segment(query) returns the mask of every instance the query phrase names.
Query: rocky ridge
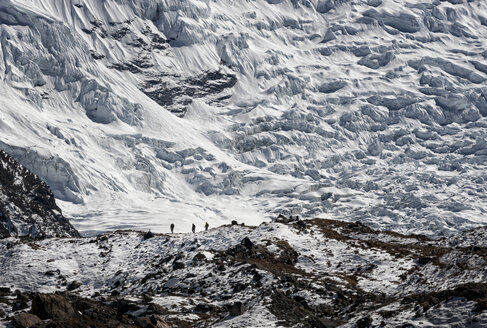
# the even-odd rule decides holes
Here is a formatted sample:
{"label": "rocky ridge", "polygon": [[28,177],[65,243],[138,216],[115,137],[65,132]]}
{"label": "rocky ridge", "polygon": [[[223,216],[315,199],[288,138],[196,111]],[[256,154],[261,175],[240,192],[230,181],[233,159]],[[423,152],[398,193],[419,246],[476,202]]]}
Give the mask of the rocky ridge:
{"label": "rocky ridge", "polygon": [[272,222],[253,227],[229,225],[194,234],[176,234],[172,235],[121,231],[110,232],[96,237],[63,239],[56,238],[39,241],[10,238],[0,241],[0,267],[9,268],[0,275],[1,294],[0,301],[4,324],[15,322],[17,327],[28,327],[17,322],[38,322],[32,327],[54,327],[82,321],[101,327],[117,324],[124,327],[389,327],[458,325],[467,327],[481,327],[487,324],[487,266],[486,229],[482,228],[434,241],[425,236],[376,231],[362,224],[322,219],[302,220],[281,216]]}
{"label": "rocky ridge", "polygon": [[61,209],[57,206],[53,195],[46,183],[17,162],[5,152],[0,150],[0,238],[27,236],[32,238],[59,237],[76,237],[80,236],[78,232],[61,213]]}

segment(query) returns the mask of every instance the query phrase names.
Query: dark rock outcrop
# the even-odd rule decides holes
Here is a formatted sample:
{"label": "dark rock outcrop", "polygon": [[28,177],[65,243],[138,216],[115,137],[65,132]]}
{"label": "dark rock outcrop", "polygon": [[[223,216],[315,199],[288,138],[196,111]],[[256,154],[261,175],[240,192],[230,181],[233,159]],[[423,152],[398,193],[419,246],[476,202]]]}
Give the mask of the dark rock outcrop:
{"label": "dark rock outcrop", "polygon": [[73,308],[63,295],[49,294],[37,294],[34,298],[32,302],[32,313],[36,315],[43,320],[56,318],[60,318],[74,315],[75,312]]}
{"label": "dark rock outcrop", "polygon": [[254,244],[248,237],[245,237],[242,241],[241,243],[245,248],[250,250],[251,249],[253,248]]}
{"label": "dark rock outcrop", "polygon": [[0,238],[4,238],[12,236],[29,236],[35,238],[40,238],[52,236],[69,237],[73,237],[80,236],[78,232],[61,213],[61,209],[56,205],[54,196],[46,183],[17,162],[4,151],[0,151]]}
{"label": "dark rock outcrop", "polygon": [[229,312],[229,314],[232,316],[237,316],[242,315],[245,311],[245,307],[242,302],[236,302],[230,307]]}
{"label": "dark rock outcrop", "polygon": [[[180,81],[177,86],[173,86],[167,83],[164,77],[147,80],[142,90],[146,95],[160,105],[168,109],[173,113],[180,117],[184,116],[187,110],[185,106],[193,102],[192,98],[201,98],[209,96],[215,96],[232,87],[237,83],[236,75],[223,73],[219,71],[203,73],[204,74]],[[141,66],[133,65],[128,68],[118,70],[130,70],[136,73],[141,72],[136,70]],[[177,109],[176,106],[183,106],[183,109]],[[220,98],[219,100],[224,100]]]}
{"label": "dark rock outcrop", "polygon": [[15,328],[26,328],[31,327],[41,322],[41,320],[35,315],[28,313],[20,313],[16,315],[15,315],[13,319],[12,318],[12,323]]}
{"label": "dark rock outcrop", "polygon": [[[118,307],[120,304],[115,302],[109,305],[93,300],[87,299],[72,295],[66,294],[38,294],[33,298],[31,313],[44,321],[36,325],[36,327],[97,327],[101,328],[118,327],[122,328],[135,327],[140,327],[135,321],[123,314]],[[161,326],[157,323],[151,327],[164,327],[161,321]]]}

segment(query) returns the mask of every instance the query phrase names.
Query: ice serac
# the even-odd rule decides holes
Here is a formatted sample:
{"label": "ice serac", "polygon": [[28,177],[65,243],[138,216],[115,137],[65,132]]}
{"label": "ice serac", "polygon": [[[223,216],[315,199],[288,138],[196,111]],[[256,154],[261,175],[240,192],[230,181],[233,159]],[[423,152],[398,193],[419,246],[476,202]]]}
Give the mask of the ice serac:
{"label": "ice serac", "polygon": [[92,232],[116,228],[134,228],[167,231],[171,220],[177,222],[176,230],[187,231],[200,217],[216,226],[237,219],[257,223],[276,214],[300,213],[306,217],[319,215],[346,220],[360,220],[377,227],[438,236],[485,223],[486,203],[487,67],[487,5],[486,1],[326,0],[185,1],[125,0],[10,0],[0,2],[0,147],[48,183],[63,209],[81,231]]}
{"label": "ice serac", "polygon": [[77,231],[62,214],[60,208],[56,205],[54,197],[48,186],[45,183],[3,151],[0,151],[0,238],[4,238],[12,236],[29,236],[35,238],[41,238],[54,236],[65,237],[76,237],[80,235]]}

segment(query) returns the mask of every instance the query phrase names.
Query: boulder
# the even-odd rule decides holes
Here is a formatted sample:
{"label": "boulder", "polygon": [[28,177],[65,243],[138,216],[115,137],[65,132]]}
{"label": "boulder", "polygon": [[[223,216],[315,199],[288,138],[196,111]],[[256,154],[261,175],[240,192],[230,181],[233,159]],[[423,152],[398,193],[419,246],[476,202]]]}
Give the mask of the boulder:
{"label": "boulder", "polygon": [[251,249],[254,247],[254,243],[247,237],[245,237],[242,241],[241,243],[245,248],[250,250]]}
{"label": "boulder", "polygon": [[150,317],[150,321],[152,325],[156,328],[169,328],[169,327],[162,318],[158,315],[151,315]]}
{"label": "boulder", "polygon": [[420,257],[417,261],[418,264],[422,266],[427,264],[431,262],[432,262],[433,259],[430,257]]}
{"label": "boulder", "polygon": [[372,326],[373,320],[369,317],[365,317],[358,320],[355,327],[358,328],[367,328]]}
{"label": "boulder", "polygon": [[484,312],[482,311],[487,311],[487,298],[483,298],[483,299],[477,301],[477,303],[474,309],[473,310],[474,312],[479,313]]}
{"label": "boulder", "polygon": [[31,327],[41,322],[41,320],[35,315],[28,313],[20,313],[16,315],[15,315],[12,320],[12,325],[16,328],[26,328]]}
{"label": "boulder", "polygon": [[179,261],[175,261],[173,264],[173,270],[177,270],[185,268],[185,264],[184,263]]}
{"label": "boulder", "polygon": [[200,303],[196,305],[193,311],[198,313],[202,313],[213,312],[217,310],[217,308],[215,305],[204,303]]}
{"label": "boulder", "polygon": [[160,317],[153,315],[149,317],[142,317],[138,318],[135,320],[138,327],[145,328],[167,328],[169,327]]}
{"label": "boulder", "polygon": [[200,252],[196,254],[193,258],[193,262],[198,262],[202,261],[206,259],[206,257],[202,252],[201,254]]}
{"label": "boulder", "polygon": [[63,295],[49,294],[43,294],[37,293],[32,302],[32,308],[31,312],[36,315],[41,319],[61,318],[74,315],[75,312],[72,306],[66,299]]}
{"label": "boulder", "polygon": [[145,233],[143,237],[145,241],[146,240],[154,237],[154,235],[150,230],[146,233]]}
{"label": "boulder", "polygon": [[229,312],[230,316],[237,316],[242,315],[245,311],[245,307],[243,303],[241,302],[236,302],[230,307]]}
{"label": "boulder", "polygon": [[17,300],[13,303],[12,308],[12,310],[15,311],[23,310],[28,308],[28,305],[26,301],[24,300]]}
{"label": "boulder", "polygon": [[79,281],[73,281],[67,286],[67,290],[70,291],[72,291],[78,288],[82,285]]}

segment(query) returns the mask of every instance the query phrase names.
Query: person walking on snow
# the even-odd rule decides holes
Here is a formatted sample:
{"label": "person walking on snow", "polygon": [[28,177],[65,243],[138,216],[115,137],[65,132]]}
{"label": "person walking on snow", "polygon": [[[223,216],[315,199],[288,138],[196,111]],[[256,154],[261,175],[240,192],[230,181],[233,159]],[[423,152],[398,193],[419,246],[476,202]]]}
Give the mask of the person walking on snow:
{"label": "person walking on snow", "polygon": [[196,226],[194,225],[196,224],[192,224],[192,232],[195,233]]}
{"label": "person walking on snow", "polygon": [[171,233],[175,232],[174,231],[175,224],[174,226],[173,222],[170,226]]}
{"label": "person walking on snow", "polygon": [[209,225],[206,221],[205,223],[205,231],[207,231],[209,227]]}

